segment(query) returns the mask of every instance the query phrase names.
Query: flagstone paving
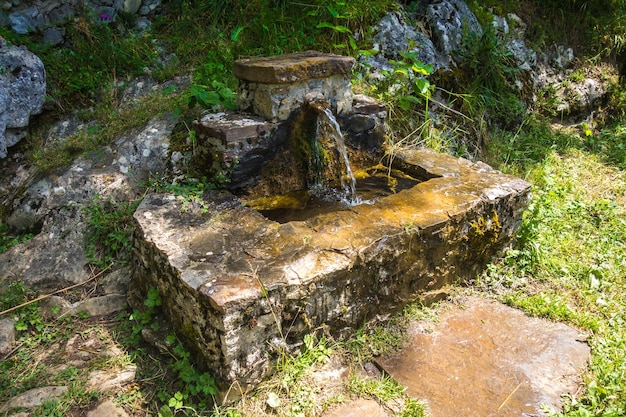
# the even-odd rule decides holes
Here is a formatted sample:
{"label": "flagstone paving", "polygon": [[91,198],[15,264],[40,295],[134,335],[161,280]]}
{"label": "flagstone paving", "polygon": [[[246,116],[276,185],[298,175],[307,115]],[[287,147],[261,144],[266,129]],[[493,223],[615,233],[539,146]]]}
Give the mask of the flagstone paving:
{"label": "flagstone paving", "polygon": [[457,305],[442,313],[437,324],[415,324],[411,343],[401,351],[378,359],[377,364],[392,377],[407,387],[407,393],[415,398],[426,400],[432,417],[463,416],[467,417],[508,416],[542,416],[541,407],[561,408],[561,395],[576,393],[581,374],[588,362],[590,349],[580,332],[564,324],[529,317],[519,310],[495,302],[473,297],[464,297]]}

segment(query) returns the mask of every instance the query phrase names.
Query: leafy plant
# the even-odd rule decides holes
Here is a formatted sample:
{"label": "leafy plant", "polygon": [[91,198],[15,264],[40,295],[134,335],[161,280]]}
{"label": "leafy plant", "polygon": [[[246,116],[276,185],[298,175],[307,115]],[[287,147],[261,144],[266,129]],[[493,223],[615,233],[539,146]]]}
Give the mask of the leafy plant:
{"label": "leafy plant", "polygon": [[401,88],[396,93],[397,98],[400,106],[403,110],[407,110],[413,105],[424,105],[424,118],[428,120],[428,108],[434,87],[426,77],[432,74],[434,69],[432,65],[423,63],[419,61],[417,52],[402,52],[400,53],[404,60],[400,61],[390,61],[394,67],[393,73],[401,75],[409,83],[401,83]]}
{"label": "leafy plant", "polygon": [[220,81],[213,80],[210,86],[195,84],[189,88],[188,97],[188,106],[191,107],[198,105],[206,109],[209,109],[214,111],[223,108],[230,110],[237,110],[236,95],[230,88]]}

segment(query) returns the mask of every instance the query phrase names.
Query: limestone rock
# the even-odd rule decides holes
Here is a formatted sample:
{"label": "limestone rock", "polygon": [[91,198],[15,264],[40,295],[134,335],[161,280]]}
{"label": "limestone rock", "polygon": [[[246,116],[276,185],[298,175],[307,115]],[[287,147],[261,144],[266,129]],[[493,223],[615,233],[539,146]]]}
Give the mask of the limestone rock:
{"label": "limestone rock", "polygon": [[131,274],[129,268],[126,266],[115,270],[103,277],[99,282],[102,287],[103,287],[105,294],[124,294],[127,292],[128,286],[130,282]]}
{"label": "limestone rock", "polygon": [[99,404],[96,408],[92,410],[87,413],[87,417],[128,417],[128,415],[124,409],[116,404],[111,400],[107,399]]}
{"label": "limestone rock", "polygon": [[7,148],[14,145],[25,136],[25,129],[28,125],[30,117],[40,113],[46,96],[46,76],[43,64],[39,58],[25,48],[13,46],[0,37],[0,159],[7,156]]}
{"label": "limestone rock", "polygon": [[70,315],[75,315],[82,312],[87,314],[90,316],[104,316],[124,310],[127,306],[127,296],[124,294],[111,294],[98,297],[88,298],[79,302],[72,304],[67,312]]}
{"label": "limestone rock", "polygon": [[0,318],[0,358],[4,355],[11,351],[15,342],[16,331],[15,328],[15,323],[13,319],[4,317],[6,318]]}
{"label": "limestone rock", "polygon": [[31,409],[41,405],[44,401],[61,396],[69,389],[65,386],[49,386],[47,387],[36,388],[25,392],[11,399],[1,406],[0,407],[0,412],[6,413],[14,409],[23,408]]}
{"label": "limestone rock", "polygon": [[54,295],[40,301],[41,313],[45,318],[51,319],[55,319],[65,314],[71,307],[71,303],[61,296]]}
{"label": "limestone rock", "polygon": [[429,26],[432,33],[432,41],[436,46],[438,51],[448,57],[454,52],[459,50],[464,34],[468,32],[480,35],[482,33],[482,29],[476,17],[463,0],[437,0],[428,4],[424,13],[426,22]]}
{"label": "limestone rock", "polygon": [[114,389],[119,388],[134,381],[136,374],[136,369],[135,365],[120,371],[101,370],[91,371],[87,385],[101,392],[105,392]]}
{"label": "limestone rock", "polygon": [[123,7],[123,8],[125,12],[133,14],[138,12],[142,4],[142,0],[124,0]]}
{"label": "limestone rock", "polygon": [[420,32],[406,22],[402,15],[397,12],[390,12],[380,20],[378,24],[374,27],[374,32],[372,36],[374,47],[379,53],[375,55],[365,58],[365,63],[372,66],[378,70],[390,70],[392,67],[389,60],[404,60],[400,53],[413,52],[417,52],[418,59],[425,64],[430,64],[437,68],[443,66],[439,61],[438,54],[433,43],[428,36]]}
{"label": "limestone rock", "polygon": [[97,195],[104,201],[132,201],[139,196],[139,186],[153,174],[167,172],[169,165],[169,136],[176,123],[174,119],[156,117],[143,128],[118,138],[115,149],[106,148],[97,156],[80,158],[58,176],[45,177],[28,186],[19,200],[13,202],[12,212],[7,219],[7,224],[15,230],[29,230],[37,235],[25,243],[0,254],[0,281],[8,278],[22,280],[30,284],[53,283],[59,285],[82,282],[88,278],[89,274],[85,267],[88,261],[85,249],[87,226],[85,207],[93,203]]}

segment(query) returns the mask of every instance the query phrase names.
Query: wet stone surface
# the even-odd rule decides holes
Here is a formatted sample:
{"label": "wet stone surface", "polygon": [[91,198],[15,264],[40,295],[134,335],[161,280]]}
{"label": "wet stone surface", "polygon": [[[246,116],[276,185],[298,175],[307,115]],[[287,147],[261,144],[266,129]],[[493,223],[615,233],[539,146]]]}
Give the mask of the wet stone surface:
{"label": "wet stone surface", "polygon": [[400,352],[379,358],[377,362],[380,367],[400,383],[408,387],[407,393],[418,399],[427,400],[432,417],[464,416],[468,417],[507,416],[531,416],[544,415],[540,407],[545,404],[552,408],[561,408],[560,395],[576,393],[580,374],[586,367],[590,352],[589,346],[582,341],[578,331],[563,324],[526,316],[523,312],[498,303],[477,298],[469,297],[461,300],[461,306],[456,306],[440,315],[440,320],[431,330],[417,327],[409,345]]}
{"label": "wet stone surface", "polygon": [[521,222],[522,213],[528,203],[530,188],[528,183],[480,164],[425,150],[395,156],[425,180],[409,189],[382,198],[374,204],[361,204],[348,210],[317,215],[305,221],[293,221],[283,224],[269,220],[230,193],[208,191],[200,201],[188,201],[170,194],[151,194],[146,196],[134,215],[137,225],[133,282],[131,287],[139,293],[130,300],[140,306],[145,298],[140,292],[154,286],[163,295],[163,307],[169,319],[217,378],[222,390],[236,383],[244,388],[254,386],[266,376],[279,352],[298,349],[305,335],[319,330],[337,337],[348,335],[376,315],[397,311],[423,293],[473,277],[493,257],[509,246]]}

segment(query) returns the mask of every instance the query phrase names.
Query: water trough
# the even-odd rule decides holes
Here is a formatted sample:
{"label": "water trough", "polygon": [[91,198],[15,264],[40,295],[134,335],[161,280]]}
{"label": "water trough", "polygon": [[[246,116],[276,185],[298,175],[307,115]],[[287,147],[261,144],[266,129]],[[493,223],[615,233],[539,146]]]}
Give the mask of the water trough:
{"label": "water trough", "polygon": [[[322,332],[336,337],[349,335],[370,319],[398,310],[423,295],[449,284],[459,284],[475,276],[492,258],[511,245],[530,197],[530,185],[523,180],[504,174],[485,165],[423,149],[399,152],[394,158],[394,168],[418,180],[412,187],[378,198],[373,204],[354,204],[346,208],[279,223],[244,203],[264,195],[269,185],[261,177],[278,167],[272,163],[288,153],[298,109],[312,96],[325,100],[344,126],[355,118],[361,122],[346,141],[351,155],[376,152],[372,146],[381,135],[381,108],[365,98],[352,96],[345,83],[350,81],[344,57],[314,53],[238,62],[236,74],[301,74],[284,82],[275,77],[268,80],[242,80],[242,108],[254,110],[257,115],[209,115],[196,126],[199,137],[212,148],[203,154],[219,156],[206,165],[216,166],[237,160],[230,191],[207,191],[200,200],[189,202],[171,194],[147,194],[134,216],[138,227],[135,241],[134,288],[140,293],[153,286],[162,293],[164,312],[201,361],[214,374],[223,393],[233,386],[243,389],[255,386],[270,372],[278,353],[299,348],[305,334]],[[237,120],[227,129],[225,120]],[[286,181],[277,187],[284,191]],[[255,64],[264,69],[255,71]]]}

